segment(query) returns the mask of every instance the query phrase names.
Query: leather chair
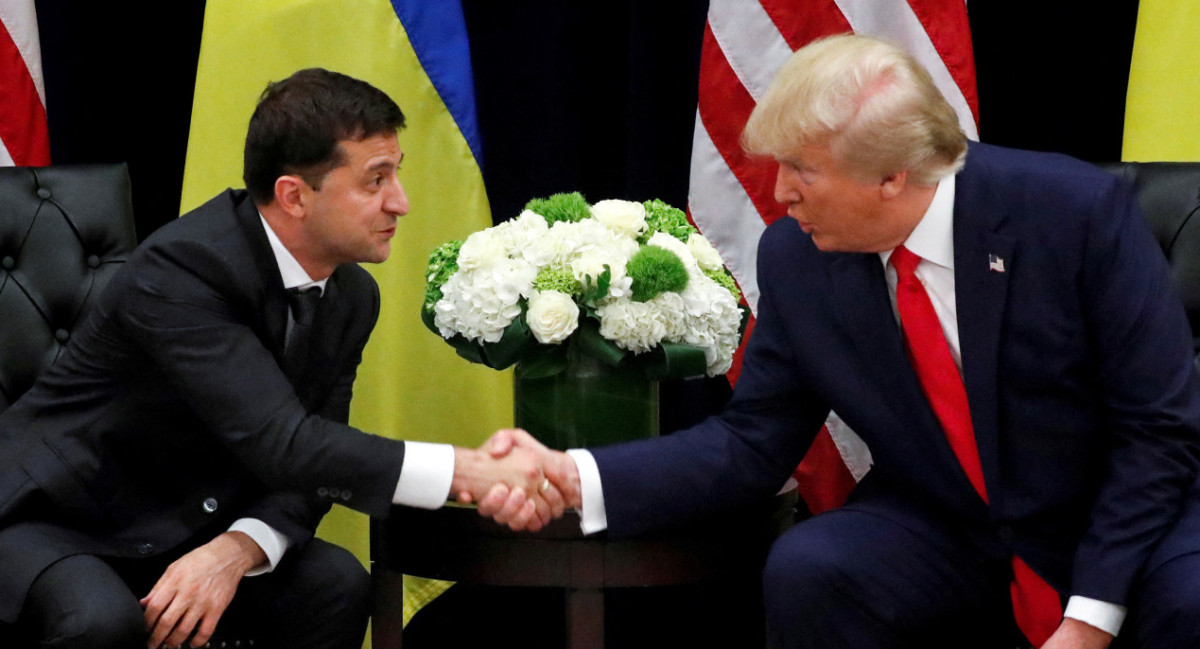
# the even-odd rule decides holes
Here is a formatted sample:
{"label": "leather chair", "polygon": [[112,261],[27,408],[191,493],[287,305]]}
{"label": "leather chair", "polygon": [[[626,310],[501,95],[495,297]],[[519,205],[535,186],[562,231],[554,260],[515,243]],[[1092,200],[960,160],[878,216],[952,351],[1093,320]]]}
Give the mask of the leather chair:
{"label": "leather chair", "polygon": [[[0,169],[0,412],[4,411],[32,386],[38,375],[58,358],[74,330],[111,277],[136,246],[129,177],[125,164]],[[0,646],[33,646],[27,639],[19,645],[12,629],[0,623]]]}
{"label": "leather chair", "polygon": [[1180,162],[1146,162],[1142,163],[1108,163],[1100,166],[1133,182],[1140,206],[1146,217],[1153,233],[1168,260],[1174,285],[1183,303],[1192,330],[1197,363],[1200,368],[1200,163]]}
{"label": "leather chair", "polygon": [[55,361],[88,308],[136,245],[129,178],[124,164],[0,169],[0,322],[4,323],[0,330],[0,413],[30,388],[41,371]]}
{"label": "leather chair", "polygon": [[[6,409],[32,386],[38,375],[58,358],[73,333],[106,285],[137,245],[128,172],[124,163],[34,168],[0,168],[0,413]],[[14,630],[0,623],[0,647],[34,647],[29,638],[17,638]],[[226,639],[209,642],[210,647],[254,647],[252,639]]]}

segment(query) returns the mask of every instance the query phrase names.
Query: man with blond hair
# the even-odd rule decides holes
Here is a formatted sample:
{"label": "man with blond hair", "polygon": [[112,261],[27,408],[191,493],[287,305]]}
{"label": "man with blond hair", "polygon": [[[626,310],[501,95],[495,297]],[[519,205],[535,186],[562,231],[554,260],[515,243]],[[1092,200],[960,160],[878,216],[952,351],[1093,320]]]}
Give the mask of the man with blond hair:
{"label": "man with blond hair", "polygon": [[[1200,647],[1194,611],[1200,599],[1194,550],[1182,533],[1171,533],[1197,472],[1200,404],[1190,333],[1161,252],[1146,227],[1129,186],[1103,171],[1064,156],[1024,152],[967,142],[953,112],[919,64],[894,46],[865,36],[843,35],[818,41],[796,52],[779,73],[745,127],[744,148],[779,162],[775,194],[791,216],[771,225],[760,240],[758,321],[733,400],[723,413],[679,434],[563,456],[542,450],[548,476],[564,485],[579,480],[585,527],[629,537],[773,494],[800,460],[831,408],[871,447],[874,465],[844,507],[799,523],[777,539],[764,570],[764,592],[771,646],[862,649],[880,647],[1107,647],[1119,631],[1123,647]],[[522,501],[494,492],[482,508],[504,520]],[[534,443],[518,433],[495,440],[497,449]]]}

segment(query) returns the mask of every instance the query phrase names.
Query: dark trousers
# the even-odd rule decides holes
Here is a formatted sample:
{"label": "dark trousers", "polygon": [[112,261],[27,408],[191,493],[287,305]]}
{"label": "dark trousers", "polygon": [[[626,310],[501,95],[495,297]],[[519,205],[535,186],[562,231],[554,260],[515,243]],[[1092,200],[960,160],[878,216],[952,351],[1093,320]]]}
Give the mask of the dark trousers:
{"label": "dark trousers", "polygon": [[[1015,626],[1009,598],[1010,570],[1007,557],[990,547],[981,551],[977,540],[955,535],[914,507],[890,508],[873,503],[830,511],[794,526],[777,540],[765,566],[763,578],[769,645],[774,649],[930,649],[951,648],[1010,649],[1027,645]],[[1200,503],[1193,502],[1151,559],[1129,605],[1129,615],[1112,649],[1169,649],[1200,646]]]}
{"label": "dark trousers", "polygon": [[[360,649],[369,615],[370,576],[349,552],[317,538],[302,548],[292,548],[272,573],[242,579],[231,604],[218,625],[214,638],[254,638],[258,648]],[[40,575],[31,588],[19,622],[23,634],[41,639],[41,647],[60,649],[143,649],[149,637],[138,600],[149,592],[166,566],[162,561],[107,561],[88,555],[77,555],[58,561]]]}

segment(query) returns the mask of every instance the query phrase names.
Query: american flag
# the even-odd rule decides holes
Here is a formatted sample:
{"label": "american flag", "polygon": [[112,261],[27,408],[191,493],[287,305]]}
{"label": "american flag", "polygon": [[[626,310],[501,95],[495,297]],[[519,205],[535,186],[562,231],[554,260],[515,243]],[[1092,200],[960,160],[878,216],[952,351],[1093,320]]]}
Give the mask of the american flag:
{"label": "american flag", "polygon": [[50,154],[40,53],[40,46],[34,0],[0,0],[0,166],[42,166],[50,164]]}
{"label": "american flag", "polygon": [[[755,262],[757,242],[765,227],[785,213],[773,197],[775,164],[750,158],[741,151],[740,134],[758,98],[762,96],[774,74],[794,50],[821,36],[852,31],[884,38],[908,49],[930,72],[933,79],[959,115],[961,126],[970,139],[978,139],[974,62],[965,0],[711,0],[701,59],[699,102],[694,133],[688,209],[695,224],[721,253],[740,286],[753,313],[756,309],[758,294]],[[864,444],[834,414],[796,473],[802,495],[814,513],[838,505],[870,466],[870,455]],[[740,353],[729,376],[735,382],[740,370]]]}

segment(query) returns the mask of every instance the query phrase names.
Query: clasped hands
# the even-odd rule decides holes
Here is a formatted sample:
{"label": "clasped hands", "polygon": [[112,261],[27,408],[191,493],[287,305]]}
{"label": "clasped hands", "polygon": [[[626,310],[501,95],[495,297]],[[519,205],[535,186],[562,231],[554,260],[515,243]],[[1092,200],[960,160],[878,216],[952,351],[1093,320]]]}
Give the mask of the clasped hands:
{"label": "clasped hands", "polygon": [[522,429],[501,429],[478,449],[455,448],[455,472],[451,490],[458,501],[466,503],[476,502],[481,515],[492,518],[514,530],[536,531],[562,515],[566,507],[581,507],[580,479],[574,460],[565,453],[548,449]]}

